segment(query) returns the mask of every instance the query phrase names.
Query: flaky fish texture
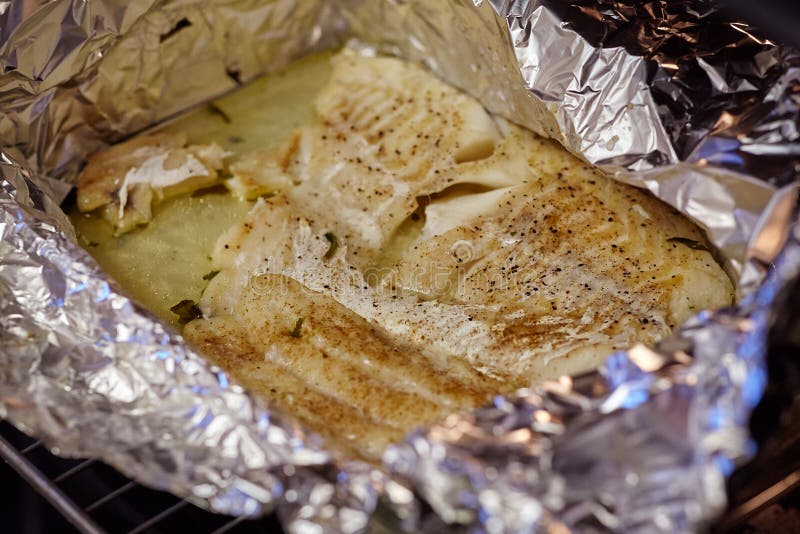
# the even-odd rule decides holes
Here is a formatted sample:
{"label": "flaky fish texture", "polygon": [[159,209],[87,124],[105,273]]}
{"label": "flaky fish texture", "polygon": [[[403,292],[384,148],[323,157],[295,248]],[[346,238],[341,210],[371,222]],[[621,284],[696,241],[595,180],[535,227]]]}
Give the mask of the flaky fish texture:
{"label": "flaky fish texture", "polygon": [[225,153],[218,144],[186,146],[186,137],[179,135],[155,134],[137,137],[91,156],[77,180],[77,202],[79,210],[83,212],[99,211],[103,218],[113,226],[117,235],[125,233],[152,220],[152,203],[171,197],[182,195],[212,185],[218,181],[219,171],[223,170]]}
{"label": "flaky fish texture", "polygon": [[205,317],[187,324],[183,336],[248,386],[301,418],[312,429],[360,457],[376,458],[387,444],[414,428],[541,380],[596,367],[609,352],[639,342],[652,343],[696,311],[731,304],[732,283],[705,247],[702,232],[678,213],[642,191],[606,178],[553,142],[490,116],[475,100],[435,78],[419,66],[394,59],[344,53],[335,58],[333,77],[315,102],[320,121],[295,132],[277,154],[256,154],[231,168],[239,195],[277,193],[259,200],[245,219],[221,237],[212,256],[217,271],[200,304]]}

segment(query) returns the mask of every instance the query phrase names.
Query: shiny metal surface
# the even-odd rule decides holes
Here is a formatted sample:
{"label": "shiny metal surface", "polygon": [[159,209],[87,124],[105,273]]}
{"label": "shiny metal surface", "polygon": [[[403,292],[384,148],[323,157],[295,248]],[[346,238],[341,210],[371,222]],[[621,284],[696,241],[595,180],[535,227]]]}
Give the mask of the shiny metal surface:
{"label": "shiny metal surface", "polygon": [[0,457],[19,473],[22,477],[53,505],[73,526],[82,532],[89,534],[99,534],[103,532],[94,521],[72,502],[70,498],[44,476],[22,453],[18,451],[4,438],[0,435]]}
{"label": "shiny metal surface", "polygon": [[[505,1],[308,1],[271,0],[87,2],[58,0],[20,18],[0,13],[5,40],[0,47],[0,326],[0,406],[3,415],[62,455],[98,457],[143,482],[213,510],[242,515],[260,514],[274,508],[291,531],[363,531],[379,503],[410,530],[440,531],[444,522],[490,532],[557,529],[694,530],[725,508],[724,479],[754,452],[745,423],[764,386],[764,340],[775,296],[800,270],[798,233],[785,232],[791,211],[778,217],[776,196],[789,197],[798,159],[798,66],[796,53],[757,36],[742,24],[716,19],[709,3],[624,3]],[[539,386],[471,414],[454,415],[387,451],[382,469],[348,461],[331,453],[287,417],[267,408],[187,348],[179,337],[129,301],[74,241],[72,230],[58,206],[83,158],[89,153],[315,49],[350,40],[357,46],[422,61],[445,80],[479,97],[486,108],[560,141],[569,149],[619,179],[644,187],[702,225],[734,274],[742,273],[743,302],[737,309],[700,313],[663,344],[612,355],[598,373]],[[774,223],[789,238],[778,260],[750,253],[749,243],[764,244],[764,231]]]}

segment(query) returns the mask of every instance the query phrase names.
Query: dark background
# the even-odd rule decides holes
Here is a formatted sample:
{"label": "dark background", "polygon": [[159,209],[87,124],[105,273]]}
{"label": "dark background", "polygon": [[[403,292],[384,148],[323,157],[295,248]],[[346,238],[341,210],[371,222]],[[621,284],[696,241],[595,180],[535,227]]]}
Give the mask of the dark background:
{"label": "dark background", "polygon": [[796,0],[724,0],[719,3],[725,10],[741,19],[761,28],[766,34],[772,38],[800,48],[800,1]]}
{"label": "dark background", "polygon": [[12,469],[4,462],[0,462],[0,516],[3,520],[0,524],[0,531],[11,533],[41,534],[48,533],[73,533],[77,532],[41,497]]}

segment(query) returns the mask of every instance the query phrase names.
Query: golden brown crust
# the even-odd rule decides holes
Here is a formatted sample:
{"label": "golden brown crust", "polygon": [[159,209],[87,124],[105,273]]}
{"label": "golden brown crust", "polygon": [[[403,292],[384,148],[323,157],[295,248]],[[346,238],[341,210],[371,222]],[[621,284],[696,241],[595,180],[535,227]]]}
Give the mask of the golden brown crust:
{"label": "golden brown crust", "polygon": [[358,455],[373,458],[386,445],[414,427],[433,422],[451,411],[484,403],[501,387],[498,383],[457,362],[447,367],[438,367],[417,350],[389,341],[385,335],[358,315],[344,308],[332,298],[305,288],[292,279],[273,275],[254,277],[244,292],[234,315],[194,321],[185,326],[184,337],[221,367],[229,369],[245,387],[268,398],[293,413],[300,413],[310,429],[319,432],[345,448],[368,446],[369,454],[363,451]]}

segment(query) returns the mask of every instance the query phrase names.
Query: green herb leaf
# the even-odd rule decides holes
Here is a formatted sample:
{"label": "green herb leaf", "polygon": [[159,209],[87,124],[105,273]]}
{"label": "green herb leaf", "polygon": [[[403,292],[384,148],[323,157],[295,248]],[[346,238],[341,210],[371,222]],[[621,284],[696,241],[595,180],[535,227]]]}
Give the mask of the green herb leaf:
{"label": "green herb leaf", "polygon": [[213,270],[203,276],[203,280],[208,281],[212,280],[220,271],[218,270]]}
{"label": "green herb leaf", "polygon": [[673,243],[679,243],[693,250],[710,251],[705,245],[697,241],[688,238],[676,237],[667,239],[667,242]]}
{"label": "green herb leaf", "polygon": [[217,105],[213,103],[207,103],[207,109],[211,114],[219,116],[225,123],[231,123],[231,119],[229,115]]}
{"label": "green herb leaf", "polygon": [[187,299],[182,301],[170,308],[170,311],[179,317],[179,323],[182,325],[194,320],[202,317],[202,312],[194,301]]}
{"label": "green herb leaf", "polygon": [[299,338],[302,336],[302,332],[303,318],[298,318],[295,324],[294,329],[288,334],[292,337],[295,338]]}
{"label": "green herb leaf", "polygon": [[337,237],[333,233],[329,232],[323,236],[328,240],[330,244],[328,251],[324,254],[324,259],[327,260],[331,259],[337,251],[339,244]]}
{"label": "green herb leaf", "polygon": [[198,189],[192,192],[191,195],[192,198],[196,198],[204,196],[210,194],[224,194],[228,193],[228,190],[223,184],[219,183],[204,188]]}

